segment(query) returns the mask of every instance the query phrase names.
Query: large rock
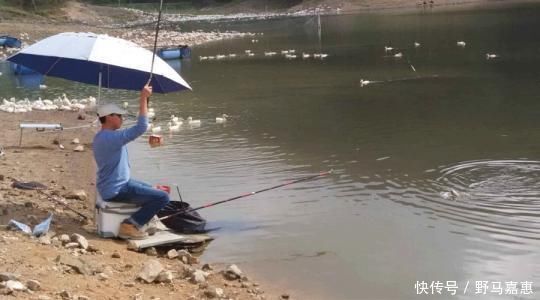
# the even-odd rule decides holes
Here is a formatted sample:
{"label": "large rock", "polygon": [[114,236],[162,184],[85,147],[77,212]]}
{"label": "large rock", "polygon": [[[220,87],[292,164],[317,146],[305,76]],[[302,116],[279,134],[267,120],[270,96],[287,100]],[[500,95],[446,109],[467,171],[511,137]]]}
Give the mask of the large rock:
{"label": "large rock", "polygon": [[242,272],[234,263],[233,265],[229,265],[225,271],[224,270],[224,275],[226,279],[230,280],[234,280],[239,279],[242,277]]}
{"label": "large rock", "polygon": [[66,234],[62,234],[59,238],[59,240],[63,243],[61,244],[66,244],[70,242],[71,242],[71,238]]}
{"label": "large rock", "polygon": [[89,244],[86,238],[79,234],[75,233],[71,235],[71,241],[74,242],[78,243],[79,246],[83,249],[88,249]]}
{"label": "large rock", "polygon": [[41,286],[40,282],[36,280],[28,280],[26,284],[26,285],[29,289],[33,291],[37,291],[40,290]]}
{"label": "large rock", "polygon": [[84,190],[80,189],[76,189],[78,190],[73,190],[64,196],[65,198],[70,199],[74,199],[78,200],[85,201],[88,199],[88,195],[87,194]]}
{"label": "large rock", "polygon": [[127,249],[130,250],[134,251],[138,251],[139,249],[136,242],[132,240],[129,240],[127,244]]}
{"label": "large rock", "polygon": [[137,277],[147,283],[152,283],[159,275],[164,269],[163,267],[158,260],[152,259],[147,261],[143,264],[142,268]]}
{"label": "large rock", "polygon": [[206,274],[204,271],[200,270],[195,270],[192,274],[190,281],[195,284],[198,284],[206,282]]}
{"label": "large rock", "polygon": [[212,271],[213,269],[213,267],[209,264],[207,263],[203,265],[201,269],[204,271]]}
{"label": "large rock", "polygon": [[72,297],[71,293],[65,290],[63,290],[59,295],[62,299],[67,300],[71,300],[72,298]]}
{"label": "large rock", "polygon": [[182,279],[191,278],[193,274],[195,271],[195,269],[187,265],[182,264],[181,266],[180,264],[179,270],[176,272],[179,274],[179,278]]}
{"label": "large rock", "polygon": [[174,259],[178,257],[179,256],[178,252],[174,249],[172,249],[167,252],[167,257],[170,259]]}
{"label": "large rock", "polygon": [[50,237],[48,235],[44,235],[40,237],[39,238],[38,240],[40,244],[45,245],[51,245],[51,242],[52,244]]}
{"label": "large rock", "polygon": [[209,299],[219,298],[217,297],[219,297],[216,292],[215,288],[210,287],[204,291],[204,295]]}
{"label": "large rock", "polygon": [[79,273],[85,275],[93,275],[94,273],[94,268],[89,264],[87,262],[80,258],[76,258],[65,254],[60,254],[55,260],[58,264],[66,265],[70,267]]}
{"label": "large rock", "polygon": [[173,273],[170,271],[162,271],[158,276],[155,281],[159,283],[161,282],[166,283],[172,283],[172,282],[174,278]]}
{"label": "large rock", "polygon": [[76,152],[82,152],[84,151],[84,147],[83,145],[80,145],[76,146],[73,150]]}
{"label": "large rock", "polygon": [[177,251],[179,259],[186,264],[193,265],[191,264],[196,264],[198,263],[198,259],[197,258],[192,256],[187,250],[179,250],[181,251]]}
{"label": "large rock", "polygon": [[157,249],[153,247],[150,247],[145,250],[146,255],[151,256],[157,256],[158,254]]}

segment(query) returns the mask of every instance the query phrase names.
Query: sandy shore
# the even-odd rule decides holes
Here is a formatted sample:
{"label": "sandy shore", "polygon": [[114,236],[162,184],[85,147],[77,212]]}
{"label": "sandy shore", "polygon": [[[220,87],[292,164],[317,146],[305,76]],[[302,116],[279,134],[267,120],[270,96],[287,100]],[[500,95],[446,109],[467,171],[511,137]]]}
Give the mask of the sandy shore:
{"label": "sandy shore", "polygon": [[[34,226],[53,212],[54,217],[50,235],[45,239],[31,238],[19,232],[10,231],[4,226],[0,226],[0,282],[4,272],[16,274],[20,282],[24,284],[29,280],[38,280],[42,288],[33,292],[23,291],[12,292],[0,286],[0,299],[201,299],[214,298],[216,290],[223,293],[225,299],[278,299],[278,297],[269,295],[258,284],[247,277],[239,280],[228,280],[219,272],[228,266],[217,264],[208,273],[205,283],[191,283],[190,273],[201,269],[204,262],[188,265],[177,259],[169,259],[165,253],[139,253],[128,250],[125,242],[108,239],[102,239],[97,236],[94,222],[95,176],[95,167],[91,149],[91,141],[98,127],[89,126],[94,119],[93,115],[87,115],[86,120],[78,120],[78,112],[32,112],[20,114],[0,113],[0,144],[4,149],[4,154],[0,158],[0,225],[5,225],[12,219]],[[143,264],[152,259],[157,259],[165,270],[169,271],[174,279],[160,283],[142,283],[137,277]],[[20,130],[17,125],[23,120],[27,122],[61,122],[66,130],[52,133],[39,133],[30,129],[24,132],[22,146],[18,147]],[[86,250],[79,248],[69,248],[58,240],[62,234],[71,235],[75,233],[84,236],[90,245]],[[93,274],[81,274],[75,269],[55,260],[59,257],[79,259],[96,270]],[[43,191],[17,189],[11,186],[14,180],[25,182],[34,181],[47,185],[47,190]],[[76,213],[49,199],[46,195],[51,195],[79,213],[88,216],[88,221]],[[68,198],[75,190],[84,190],[87,196],[77,199]],[[85,149],[82,153],[73,151],[77,145],[70,142],[77,137]],[[65,146],[61,150],[55,140]]]}
{"label": "sandy shore", "polygon": [[[212,270],[205,270],[206,282],[191,283],[194,272],[202,269],[204,262],[188,265],[177,259],[168,259],[166,253],[139,253],[128,250],[125,242],[99,238],[96,234],[96,226],[94,221],[95,177],[95,167],[90,143],[98,127],[89,127],[96,117],[89,113],[84,121],[78,119],[79,112],[55,111],[33,111],[20,114],[0,113],[0,145],[3,149],[3,154],[0,158],[0,251],[0,299],[208,299],[212,298],[233,299],[279,299],[264,290],[269,290],[245,276],[237,280],[229,280],[221,273],[228,265],[216,263]],[[104,33],[129,39],[146,47],[153,43],[153,33],[151,29],[119,28],[113,24],[120,19],[127,21],[139,18],[131,13],[117,17],[118,10],[105,10],[76,3],[66,8],[64,22],[36,17],[36,19],[16,18],[0,19],[0,32],[22,38],[24,43],[29,44],[48,36],[61,32],[71,31]],[[170,43],[194,45],[227,38],[239,38],[250,34],[234,32],[208,32],[176,33],[163,30],[162,33]],[[8,230],[5,225],[12,219],[34,226],[50,213],[54,214],[51,233],[45,241]],[[157,259],[172,278],[164,282],[147,284],[136,279],[142,266],[151,259]],[[18,126],[21,121],[60,123],[66,128],[80,127],[72,130],[67,129],[59,133],[38,133],[32,130],[25,130],[22,142],[22,147],[18,147],[20,130]],[[42,287],[36,291],[12,291],[4,286],[3,272],[13,273],[23,285],[29,280],[38,280]],[[85,237],[93,250],[71,249],[58,240],[64,234],[71,235],[76,233]],[[73,268],[55,260],[57,257],[80,258],[83,263],[97,270],[91,274],[81,274]],[[15,180],[24,182],[35,181],[48,186],[46,191],[22,190],[14,188],[12,184]],[[67,199],[73,191],[85,191],[85,199]],[[77,137],[85,150],[81,152],[74,152],[75,145],[70,142]],[[51,196],[79,213],[74,212],[51,200]],[[13,52],[0,49],[0,60]],[[56,142],[61,143],[65,149],[60,149]],[[78,213],[85,215],[88,219],[82,218]]]}

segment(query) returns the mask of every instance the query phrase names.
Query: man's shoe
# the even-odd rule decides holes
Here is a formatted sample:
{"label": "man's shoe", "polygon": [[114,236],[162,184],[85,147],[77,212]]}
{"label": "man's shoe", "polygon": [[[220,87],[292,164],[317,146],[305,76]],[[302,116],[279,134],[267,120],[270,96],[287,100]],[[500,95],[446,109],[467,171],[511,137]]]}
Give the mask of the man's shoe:
{"label": "man's shoe", "polygon": [[138,229],[135,225],[128,223],[121,223],[120,226],[119,230],[118,237],[122,239],[131,239],[140,240],[144,239],[148,237],[148,234]]}

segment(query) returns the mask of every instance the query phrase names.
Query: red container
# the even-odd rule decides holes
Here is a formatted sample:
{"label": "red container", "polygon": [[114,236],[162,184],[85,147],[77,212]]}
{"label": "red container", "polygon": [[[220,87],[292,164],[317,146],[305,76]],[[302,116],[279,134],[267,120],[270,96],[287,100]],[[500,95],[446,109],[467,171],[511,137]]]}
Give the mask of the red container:
{"label": "red container", "polygon": [[157,189],[167,192],[169,195],[170,193],[170,186],[164,185],[156,185],[156,189]]}
{"label": "red container", "polygon": [[163,140],[162,136],[156,135],[153,135],[149,136],[149,143],[152,148],[155,147],[161,146],[163,144]]}

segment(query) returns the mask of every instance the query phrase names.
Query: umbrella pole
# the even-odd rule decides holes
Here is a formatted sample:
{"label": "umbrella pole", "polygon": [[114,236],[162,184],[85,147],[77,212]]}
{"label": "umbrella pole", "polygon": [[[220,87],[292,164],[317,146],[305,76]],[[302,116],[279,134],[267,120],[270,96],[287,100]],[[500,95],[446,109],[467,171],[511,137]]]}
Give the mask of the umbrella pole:
{"label": "umbrella pole", "polygon": [[155,39],[154,42],[153,53],[151,67],[150,72],[150,76],[149,81],[151,81],[153,75],[154,61],[156,54],[157,47],[157,43],[161,18],[163,4],[163,0],[160,0],[160,4],[159,8],[158,19],[156,25]]}
{"label": "umbrella pole", "polygon": [[102,82],[102,73],[100,70],[98,77],[98,93],[97,102],[96,106],[99,106],[100,102],[100,98]]}

